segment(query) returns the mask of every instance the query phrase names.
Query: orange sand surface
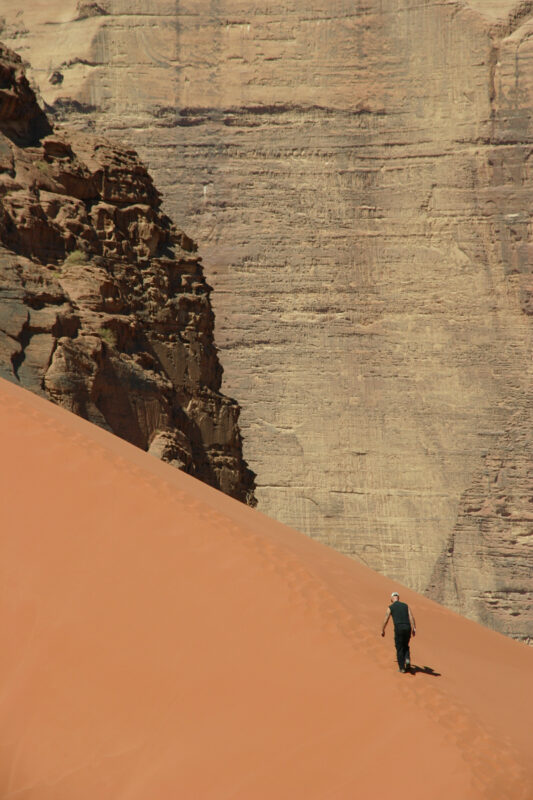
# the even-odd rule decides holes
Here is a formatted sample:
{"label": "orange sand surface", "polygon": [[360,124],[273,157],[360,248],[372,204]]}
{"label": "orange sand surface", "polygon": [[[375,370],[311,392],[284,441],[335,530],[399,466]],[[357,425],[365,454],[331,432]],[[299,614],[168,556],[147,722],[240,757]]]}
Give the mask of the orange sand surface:
{"label": "orange sand surface", "polygon": [[391,625],[384,640],[379,633],[391,591],[398,585],[359,564],[251,510],[80,419],[11,384],[0,381],[1,501],[0,797],[21,800],[256,800],[358,800],[460,800],[533,798],[533,650],[456,615],[407,589],[400,591],[416,615],[418,634],[411,647],[415,673],[400,675],[395,664]]}

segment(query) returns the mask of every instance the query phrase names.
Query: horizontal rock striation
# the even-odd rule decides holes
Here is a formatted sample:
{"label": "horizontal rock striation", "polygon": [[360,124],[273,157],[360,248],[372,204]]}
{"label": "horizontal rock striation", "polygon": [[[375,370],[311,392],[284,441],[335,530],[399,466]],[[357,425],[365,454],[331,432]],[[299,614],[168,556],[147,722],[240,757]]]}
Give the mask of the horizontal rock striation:
{"label": "horizontal rock striation", "polygon": [[111,145],[102,138],[53,130],[40,110],[24,75],[19,57],[0,46],[0,332],[0,373],[239,499],[253,503],[254,476],[243,461],[237,403],[219,393],[222,373],[213,339],[213,312],[196,245],[160,211],[160,198],[145,167],[133,151]]}
{"label": "horizontal rock striation", "polygon": [[[246,455],[259,477],[257,494],[261,510],[328,543],[420,591],[424,591],[502,631],[524,639],[533,634],[528,564],[533,532],[526,513],[532,472],[531,423],[532,206],[531,193],[533,18],[528,3],[475,1],[417,5],[389,0],[366,3],[291,0],[262,7],[238,0],[217,3],[101,0],[102,13],[81,19],[75,2],[28,8],[17,18],[6,12],[6,28],[35,65],[33,74],[47,103],[78,127],[94,126],[133,143],[150,163],[170,214],[183,220],[202,246],[215,292],[218,343],[224,355],[226,389],[242,400]],[[506,489],[491,483],[497,463]],[[58,36],[70,43],[58,55]]]}

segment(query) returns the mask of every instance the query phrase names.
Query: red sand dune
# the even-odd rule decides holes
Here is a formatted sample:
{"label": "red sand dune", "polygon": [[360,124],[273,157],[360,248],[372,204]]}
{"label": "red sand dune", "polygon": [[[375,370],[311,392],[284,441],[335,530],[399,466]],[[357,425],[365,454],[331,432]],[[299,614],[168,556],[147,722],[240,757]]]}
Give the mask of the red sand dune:
{"label": "red sand dune", "polygon": [[78,418],[10,384],[0,382],[0,425],[2,449],[1,653],[0,664],[1,797],[22,800],[261,800],[337,799],[458,800],[533,798],[532,693],[533,651],[470,622],[409,591],[401,591],[415,612],[419,634],[412,647],[413,662],[441,674],[397,673],[390,626],[383,640],[379,630],[394,583],[211,489]]}

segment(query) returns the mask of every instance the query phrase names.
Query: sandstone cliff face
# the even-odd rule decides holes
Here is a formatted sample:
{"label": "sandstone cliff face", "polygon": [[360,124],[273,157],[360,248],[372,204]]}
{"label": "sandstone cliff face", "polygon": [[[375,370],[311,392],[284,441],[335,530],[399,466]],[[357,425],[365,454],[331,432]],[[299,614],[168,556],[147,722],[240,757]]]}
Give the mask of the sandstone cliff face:
{"label": "sandstone cliff face", "polygon": [[242,460],[237,404],[219,393],[221,370],[213,340],[213,312],[195,244],[160,211],[160,199],[147,172],[134,152],[82,134],[73,137],[49,125],[25,79],[20,60],[14,53],[0,46],[0,309],[0,373],[241,500],[253,501],[253,475]]}
{"label": "sandstone cliff face", "polygon": [[[416,6],[391,0],[364,4],[291,0],[262,7],[238,0],[206,5],[193,0],[183,2],[103,0],[90,16],[76,3],[29,4],[17,18],[5,8],[5,29],[36,67],[33,74],[46,101],[78,127],[94,126],[133,143],[150,163],[171,214],[182,219],[201,244],[216,292],[217,339],[225,368],[226,390],[241,398],[247,458],[258,475],[260,509],[503,631],[522,638],[533,635],[531,564],[531,404],[532,223],[531,190],[533,16],[528,5],[480,0]],[[51,31],[65,43],[59,56]]]}

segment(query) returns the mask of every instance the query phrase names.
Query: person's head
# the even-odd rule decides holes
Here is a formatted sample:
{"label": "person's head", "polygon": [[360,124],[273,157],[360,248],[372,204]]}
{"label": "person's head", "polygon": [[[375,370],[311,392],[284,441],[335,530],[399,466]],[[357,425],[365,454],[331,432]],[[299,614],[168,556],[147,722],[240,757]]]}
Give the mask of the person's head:
{"label": "person's head", "polygon": [[399,600],[399,596],[398,592],[393,592],[391,595],[391,601],[394,602]]}

